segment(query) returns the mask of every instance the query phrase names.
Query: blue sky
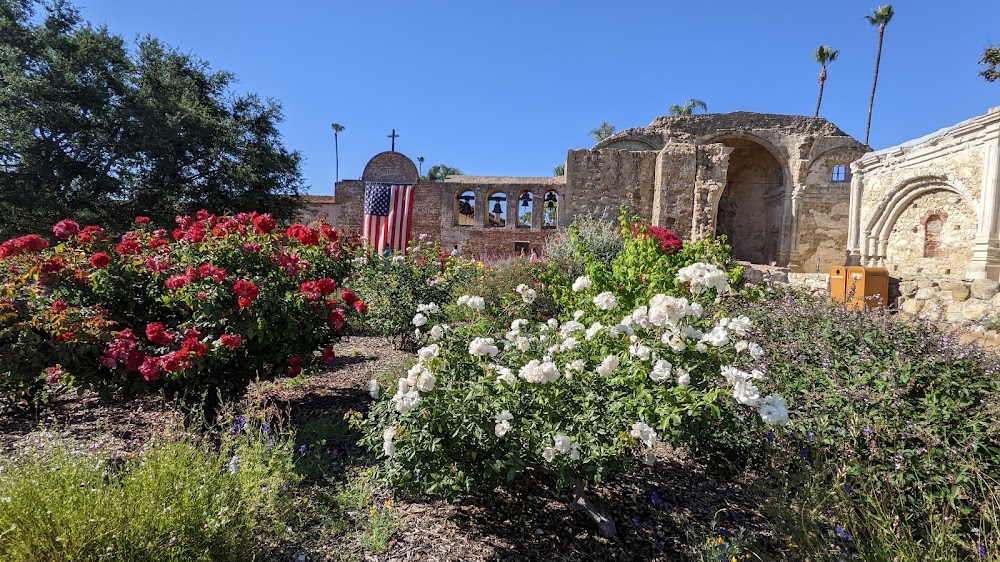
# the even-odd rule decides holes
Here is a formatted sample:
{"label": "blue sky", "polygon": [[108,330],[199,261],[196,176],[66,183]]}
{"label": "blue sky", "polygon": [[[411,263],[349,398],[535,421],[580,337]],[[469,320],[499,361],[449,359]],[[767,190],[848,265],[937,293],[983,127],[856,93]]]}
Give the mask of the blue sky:
{"label": "blue sky", "polygon": [[[305,180],[311,194],[332,194],[334,179],[333,121],[347,127],[340,135],[340,179],[358,178],[370,156],[388,149],[391,128],[398,131],[397,150],[413,158],[425,156],[424,168],[441,162],[475,175],[549,176],[568,150],[593,146],[588,132],[606,120],[620,129],[645,125],[691,96],[706,101],[711,112],[748,111],[812,115],[815,108],[819,67],[811,57],[818,44],[829,44],[842,53],[829,68],[821,115],[863,141],[878,32],[862,19],[878,2],[853,0],[816,1],[788,0],[687,3],[643,0],[617,2],[520,0],[497,3],[469,1],[312,1],[75,0],[85,18],[127,38],[149,34],[208,61],[213,68],[235,72],[239,88],[281,101],[287,118],[281,127],[287,147],[303,153]],[[977,60],[988,43],[1000,41],[1000,3],[996,0],[906,0],[893,3],[897,15],[887,27],[872,124],[871,145],[879,150],[983,113],[1000,103],[1000,83],[988,84],[979,77]]]}

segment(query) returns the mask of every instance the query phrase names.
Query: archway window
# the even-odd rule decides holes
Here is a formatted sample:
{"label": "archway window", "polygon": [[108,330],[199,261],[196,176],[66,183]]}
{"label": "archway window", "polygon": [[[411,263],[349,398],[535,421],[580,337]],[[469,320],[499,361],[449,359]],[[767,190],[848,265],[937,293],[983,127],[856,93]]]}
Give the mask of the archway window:
{"label": "archway window", "polygon": [[551,190],[546,192],[543,198],[543,221],[542,228],[551,229],[557,228],[558,218],[558,213],[559,197],[557,191]]}
{"label": "archway window", "polygon": [[943,224],[942,216],[936,214],[932,214],[927,219],[925,223],[923,257],[936,257],[940,255],[941,243],[941,236]]}
{"label": "archway window", "polygon": [[531,192],[527,191],[523,191],[518,194],[517,201],[518,201],[516,226],[520,228],[530,228],[532,225],[532,219],[534,202],[534,198]]}
{"label": "archway window", "polygon": [[455,205],[455,224],[459,226],[473,226],[475,223],[475,212],[476,200],[474,191],[469,190],[461,193],[456,196]]}
{"label": "archway window", "polygon": [[494,192],[488,198],[489,209],[486,218],[486,227],[502,227],[506,226],[507,218],[507,195],[502,192]]}

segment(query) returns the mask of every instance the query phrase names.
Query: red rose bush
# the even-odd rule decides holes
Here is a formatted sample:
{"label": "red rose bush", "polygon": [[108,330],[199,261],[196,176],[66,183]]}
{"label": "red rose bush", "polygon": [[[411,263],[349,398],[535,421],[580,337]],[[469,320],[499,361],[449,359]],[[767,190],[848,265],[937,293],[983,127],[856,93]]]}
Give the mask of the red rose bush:
{"label": "red rose bush", "polygon": [[282,232],[271,215],[251,213],[220,217],[201,210],[195,217],[178,216],[173,230],[155,228],[146,217],[136,217],[136,228],[113,240],[100,226],[82,226],[68,219],[53,226],[54,243],[34,234],[0,243],[0,388],[12,403],[36,399],[45,382],[73,385],[110,395],[116,391],[126,395],[161,389],[191,395],[240,392],[252,379],[295,375],[333,359],[332,345],[341,335],[347,320],[366,311],[367,305],[341,284],[350,272],[349,249],[336,231],[324,223],[316,227],[295,224]]}

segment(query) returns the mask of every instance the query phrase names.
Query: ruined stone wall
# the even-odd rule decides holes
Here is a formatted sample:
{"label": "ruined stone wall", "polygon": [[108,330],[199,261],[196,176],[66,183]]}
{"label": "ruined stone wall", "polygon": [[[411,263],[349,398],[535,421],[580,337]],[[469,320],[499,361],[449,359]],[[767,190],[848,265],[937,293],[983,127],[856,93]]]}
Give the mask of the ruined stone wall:
{"label": "ruined stone wall", "polygon": [[844,251],[847,241],[847,229],[849,217],[849,194],[843,188],[812,189],[802,194],[798,203],[798,267],[803,272],[824,272],[834,265],[844,265]]}
{"label": "ruined stone wall", "polygon": [[[968,275],[980,221],[985,217],[995,224],[995,193],[983,200],[983,187],[996,183],[996,177],[986,177],[985,167],[991,158],[996,158],[997,139],[1000,134],[1000,108],[995,108],[987,114],[901,145],[866,155],[852,164],[853,171],[851,236],[848,249],[853,259],[865,265],[884,265],[894,274]],[[929,223],[931,228],[931,250],[926,252]],[[996,238],[996,233],[980,233],[985,241]],[[986,230],[996,228],[987,223]]]}
{"label": "ruined stone wall", "polygon": [[971,254],[971,249],[976,230],[977,221],[974,211],[954,191],[938,190],[918,196],[906,207],[897,219],[888,239],[885,267],[894,275],[904,271],[911,274],[952,275],[963,275]]}
{"label": "ruined stone wall", "polygon": [[308,224],[312,222],[322,221],[335,227],[339,225],[339,214],[340,208],[336,203],[334,196],[308,196],[301,196],[303,207],[296,220],[304,224]]}
{"label": "ruined stone wall", "polygon": [[[516,256],[518,246],[527,246],[526,256],[534,249],[541,255],[546,241],[564,229],[574,218],[568,214],[565,178],[524,178],[461,176],[450,176],[446,182],[437,184],[440,188],[437,217],[442,245],[447,249],[457,244],[465,256],[486,259]],[[456,197],[470,191],[475,197],[474,213],[471,218],[460,213],[461,203]],[[518,214],[530,208],[530,223],[519,225]],[[497,214],[491,211],[498,202],[490,197],[505,197],[505,203],[500,206],[504,213]],[[546,215],[547,195],[556,197],[550,212]],[[529,208],[521,207],[521,201],[526,193],[530,198]],[[556,220],[545,223],[546,216]]]}
{"label": "ruined stone wall", "polygon": [[[414,208],[411,227],[411,238],[417,238],[419,234],[425,234],[436,239],[441,236],[441,184],[433,182],[418,182],[414,192]],[[361,234],[364,206],[365,182],[360,180],[345,180],[337,184],[336,204],[335,208],[336,222],[331,222],[335,226]]]}
{"label": "ruined stone wall", "polygon": [[[710,144],[697,147],[697,155],[698,165],[693,197],[693,210],[690,220],[690,240],[700,239],[715,234],[715,226],[717,205],[727,180],[729,165],[729,158],[733,149],[720,144]],[[686,220],[677,219],[678,228],[676,232],[683,237]],[[678,207],[683,206],[684,202],[680,201]]]}
{"label": "ruined stone wall", "polygon": [[570,150],[566,162],[566,192],[568,203],[567,216],[589,215],[607,221],[617,221],[620,206],[625,206],[629,212],[644,217],[652,217],[654,190],[657,168],[658,153],[651,151],[641,152],[611,149],[589,150]]}

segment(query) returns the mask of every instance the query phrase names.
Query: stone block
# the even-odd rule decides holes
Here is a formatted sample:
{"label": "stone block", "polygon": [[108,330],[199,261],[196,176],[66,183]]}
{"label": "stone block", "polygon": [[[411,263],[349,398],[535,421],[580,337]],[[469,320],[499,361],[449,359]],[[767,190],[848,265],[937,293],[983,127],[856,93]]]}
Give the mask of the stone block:
{"label": "stone block", "polygon": [[918,285],[916,281],[909,280],[911,281],[904,281],[900,282],[899,287],[900,292],[903,296],[910,297],[914,297],[918,289]]}
{"label": "stone block", "polygon": [[908,314],[915,315],[919,314],[923,308],[923,302],[916,300],[906,300],[901,307],[901,311]]}
{"label": "stone block", "polygon": [[987,279],[977,279],[972,282],[971,289],[971,296],[976,299],[988,300],[993,298],[1000,290],[1000,282]]}
{"label": "stone block", "polygon": [[937,292],[930,288],[921,288],[916,291],[915,298],[918,300],[928,300],[932,299]]}
{"label": "stone block", "polygon": [[966,301],[962,307],[962,314],[966,320],[975,321],[979,321],[993,311],[993,307],[991,303],[976,299],[972,299],[967,301]]}
{"label": "stone block", "polygon": [[938,286],[938,282],[929,278],[923,277],[917,280],[917,284],[918,288],[932,288]]}

